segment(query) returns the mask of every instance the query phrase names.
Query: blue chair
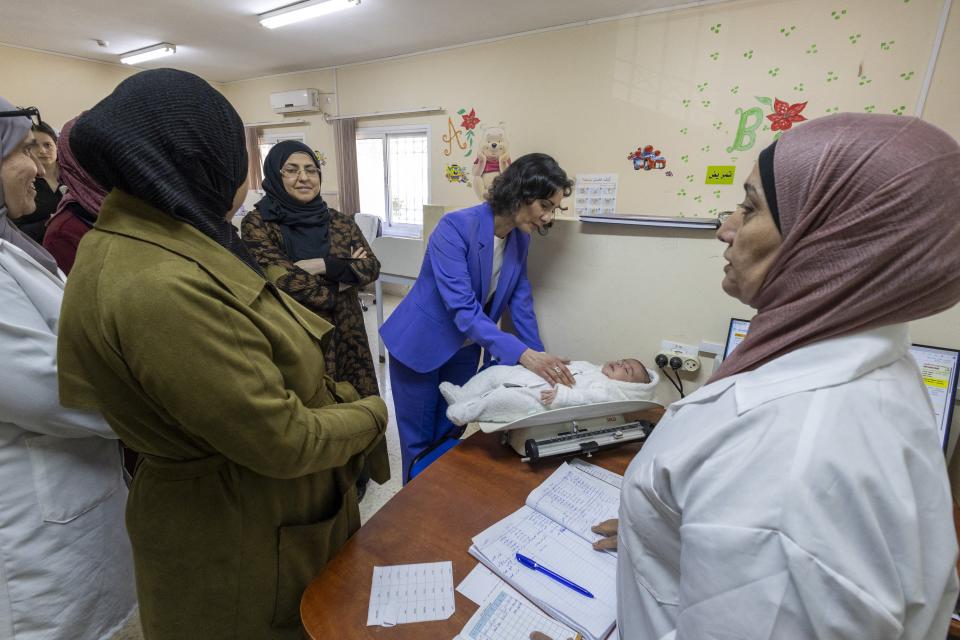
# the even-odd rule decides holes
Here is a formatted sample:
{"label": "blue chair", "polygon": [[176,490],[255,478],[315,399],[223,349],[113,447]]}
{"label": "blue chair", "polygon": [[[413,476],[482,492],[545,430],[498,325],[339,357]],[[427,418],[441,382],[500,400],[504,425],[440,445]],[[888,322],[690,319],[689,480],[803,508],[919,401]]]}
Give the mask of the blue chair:
{"label": "blue chair", "polygon": [[407,471],[405,483],[409,482],[421,472],[445,453],[460,443],[460,437],[466,428],[454,426],[447,434],[432,443],[412,460]]}

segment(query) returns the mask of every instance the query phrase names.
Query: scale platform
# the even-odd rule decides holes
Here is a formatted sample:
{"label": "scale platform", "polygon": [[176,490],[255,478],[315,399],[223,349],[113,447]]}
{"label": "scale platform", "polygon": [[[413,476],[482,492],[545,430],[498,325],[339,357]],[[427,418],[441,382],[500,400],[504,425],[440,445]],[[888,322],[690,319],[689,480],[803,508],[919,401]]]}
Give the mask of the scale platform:
{"label": "scale platform", "polygon": [[642,401],[619,401],[593,404],[552,410],[531,415],[509,423],[497,422],[479,422],[480,429],[486,433],[499,432],[504,443],[509,445],[528,462],[534,462],[542,458],[559,455],[581,454],[589,457],[593,452],[603,448],[645,439],[653,429],[654,425],[646,420],[632,421],[625,419],[625,414],[663,407],[657,403]]}

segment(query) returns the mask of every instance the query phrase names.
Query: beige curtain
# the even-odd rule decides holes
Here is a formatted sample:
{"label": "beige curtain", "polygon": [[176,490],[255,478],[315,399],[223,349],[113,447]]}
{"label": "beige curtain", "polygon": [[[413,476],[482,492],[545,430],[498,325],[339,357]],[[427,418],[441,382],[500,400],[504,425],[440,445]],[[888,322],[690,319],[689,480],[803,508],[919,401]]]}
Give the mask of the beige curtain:
{"label": "beige curtain", "polygon": [[260,156],[260,145],[261,129],[258,127],[245,127],[246,143],[246,148],[248,156],[248,190],[260,189],[262,184],[262,159]]}
{"label": "beige curtain", "polygon": [[359,200],[359,189],[356,150],[356,119],[352,118],[334,120],[335,149],[339,181],[339,200],[341,213],[348,215],[353,215],[360,211]]}

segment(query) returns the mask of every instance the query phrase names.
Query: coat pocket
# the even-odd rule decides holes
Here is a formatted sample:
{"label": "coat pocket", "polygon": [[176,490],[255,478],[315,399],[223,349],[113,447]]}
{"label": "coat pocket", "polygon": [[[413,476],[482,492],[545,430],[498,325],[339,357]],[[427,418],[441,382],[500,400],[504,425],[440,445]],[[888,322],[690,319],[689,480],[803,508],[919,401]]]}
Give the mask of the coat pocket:
{"label": "coat pocket", "polygon": [[278,578],[274,614],[272,622],[273,627],[289,627],[299,625],[300,617],[299,611],[302,595],[309,584],[359,525],[359,517],[352,528],[349,508],[356,510],[354,494],[350,493],[342,497],[339,507],[333,516],[318,522],[302,525],[280,526],[278,532]]}
{"label": "coat pocket", "polygon": [[122,470],[118,441],[96,437],[78,438],[63,438],[44,435],[28,436],[25,441],[29,452],[34,486],[44,522],[62,524],[68,523],[94,508],[123,487]]}

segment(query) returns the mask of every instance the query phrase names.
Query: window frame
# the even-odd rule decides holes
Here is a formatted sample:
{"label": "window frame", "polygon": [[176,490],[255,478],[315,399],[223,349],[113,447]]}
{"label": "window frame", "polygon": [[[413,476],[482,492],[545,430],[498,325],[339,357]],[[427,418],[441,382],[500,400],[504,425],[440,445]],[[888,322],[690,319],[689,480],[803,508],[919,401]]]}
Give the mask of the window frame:
{"label": "window frame", "polygon": [[386,216],[383,226],[383,235],[390,236],[412,238],[421,238],[423,233],[422,216],[420,224],[400,223],[392,223],[392,211],[390,199],[390,185],[389,180],[390,172],[388,140],[389,136],[401,136],[408,135],[425,136],[427,141],[426,148],[426,192],[423,204],[428,204],[432,193],[431,160],[430,142],[431,138],[431,127],[428,123],[416,124],[363,127],[356,128],[355,140],[362,140],[377,139],[382,140],[384,164],[383,188],[384,208]]}
{"label": "window frame", "polygon": [[272,146],[280,142],[287,140],[295,140],[307,144],[305,130],[298,130],[294,131],[289,131],[273,133],[262,133],[258,141],[258,145],[260,148],[260,162],[261,180],[265,179],[264,170],[264,162],[268,153],[264,153],[262,147],[268,144]]}

